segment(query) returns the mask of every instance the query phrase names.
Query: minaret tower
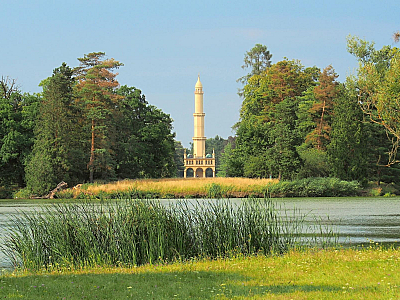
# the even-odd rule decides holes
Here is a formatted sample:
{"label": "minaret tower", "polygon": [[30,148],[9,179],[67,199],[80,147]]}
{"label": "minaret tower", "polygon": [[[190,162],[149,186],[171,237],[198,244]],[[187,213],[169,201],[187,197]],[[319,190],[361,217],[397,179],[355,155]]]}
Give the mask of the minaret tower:
{"label": "minaret tower", "polygon": [[194,151],[194,158],[202,158],[206,156],[205,151],[205,142],[206,138],[204,135],[204,120],[205,114],[203,111],[203,87],[200,81],[200,77],[198,74],[198,79],[195,88],[195,111],[193,115],[194,117],[194,135],[193,139]]}
{"label": "minaret tower", "polygon": [[212,154],[205,154],[205,144],[206,138],[204,135],[204,120],[205,114],[203,111],[203,87],[200,81],[200,77],[198,74],[198,79],[195,88],[195,112],[193,113],[194,121],[193,151],[193,155],[186,155],[186,151],[184,154],[184,177],[186,178],[188,173],[186,172],[190,169],[193,173],[193,177],[206,177],[206,173],[210,176],[215,177],[215,156],[214,149]]}

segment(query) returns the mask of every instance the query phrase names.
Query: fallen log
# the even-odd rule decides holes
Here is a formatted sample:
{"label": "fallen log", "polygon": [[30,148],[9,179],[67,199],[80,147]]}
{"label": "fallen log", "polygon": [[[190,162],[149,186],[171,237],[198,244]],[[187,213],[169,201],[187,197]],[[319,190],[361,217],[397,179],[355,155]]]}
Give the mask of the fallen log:
{"label": "fallen log", "polygon": [[68,184],[66,182],[62,181],[57,186],[57,187],[50,191],[47,195],[40,197],[31,197],[31,199],[54,199],[55,194],[60,191],[67,188],[68,186]]}
{"label": "fallen log", "polygon": [[51,191],[49,191],[51,192],[42,198],[46,199],[54,199],[55,194],[60,191],[67,188],[68,186],[69,185],[65,182],[63,181],[59,183],[56,188],[55,188]]}

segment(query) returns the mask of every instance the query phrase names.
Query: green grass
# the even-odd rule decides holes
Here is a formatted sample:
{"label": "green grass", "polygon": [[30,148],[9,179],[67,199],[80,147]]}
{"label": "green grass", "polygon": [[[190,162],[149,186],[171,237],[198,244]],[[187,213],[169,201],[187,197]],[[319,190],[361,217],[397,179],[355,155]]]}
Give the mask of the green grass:
{"label": "green grass", "polygon": [[25,272],[0,276],[0,298],[11,299],[178,299],[400,299],[400,251],[395,249],[377,248],[364,249],[291,251],[283,255],[238,257],[213,260],[203,259],[165,265],[145,265],[133,268],[91,268],[71,271],[66,269],[49,272],[45,271],[34,273]]}

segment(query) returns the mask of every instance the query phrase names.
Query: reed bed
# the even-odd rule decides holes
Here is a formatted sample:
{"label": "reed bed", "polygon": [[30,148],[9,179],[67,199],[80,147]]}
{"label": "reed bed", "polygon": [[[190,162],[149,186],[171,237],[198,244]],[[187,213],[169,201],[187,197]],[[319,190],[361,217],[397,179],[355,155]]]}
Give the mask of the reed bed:
{"label": "reed bed", "polygon": [[[182,200],[166,205],[154,200],[121,200],[104,203],[67,203],[44,206],[39,210],[12,217],[6,240],[1,249],[16,267],[33,270],[61,268],[80,268],[100,266],[134,266],[149,263],[161,263],[186,260],[194,258],[213,258],[240,255],[283,253],[302,245],[300,234],[304,219],[302,216],[287,218],[278,214],[272,202],[267,199],[249,199],[236,204],[227,200],[208,200],[196,201]],[[307,246],[326,245],[326,238],[320,239],[307,240]]]}

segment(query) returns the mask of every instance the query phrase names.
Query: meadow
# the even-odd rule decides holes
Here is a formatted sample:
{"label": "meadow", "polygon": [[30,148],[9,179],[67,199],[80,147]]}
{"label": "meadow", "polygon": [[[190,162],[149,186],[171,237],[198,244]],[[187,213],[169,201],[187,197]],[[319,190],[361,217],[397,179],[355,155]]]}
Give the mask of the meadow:
{"label": "meadow", "polygon": [[400,252],[395,249],[371,245],[371,247],[359,249],[338,249],[291,251],[282,255],[269,255],[239,256],[212,260],[203,259],[165,264],[146,264],[142,266],[126,268],[122,267],[42,270],[37,272],[24,271],[0,276],[0,298],[11,299],[143,299],[400,299]]}

